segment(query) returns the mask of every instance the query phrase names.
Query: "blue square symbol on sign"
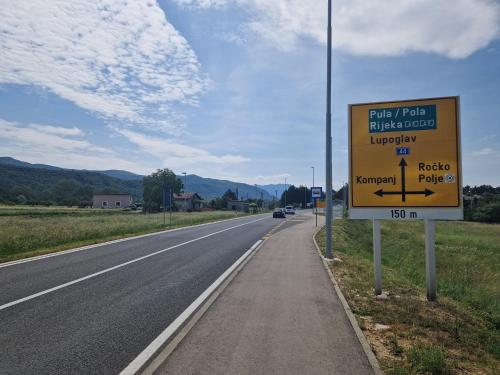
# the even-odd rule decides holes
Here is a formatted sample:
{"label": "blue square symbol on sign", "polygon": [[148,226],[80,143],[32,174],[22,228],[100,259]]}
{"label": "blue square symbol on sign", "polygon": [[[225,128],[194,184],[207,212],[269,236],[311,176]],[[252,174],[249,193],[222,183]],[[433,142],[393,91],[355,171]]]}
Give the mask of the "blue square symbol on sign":
{"label": "blue square symbol on sign", "polygon": [[409,155],[410,153],[410,149],[407,147],[397,147],[396,149],[396,153],[398,156],[403,155]]}

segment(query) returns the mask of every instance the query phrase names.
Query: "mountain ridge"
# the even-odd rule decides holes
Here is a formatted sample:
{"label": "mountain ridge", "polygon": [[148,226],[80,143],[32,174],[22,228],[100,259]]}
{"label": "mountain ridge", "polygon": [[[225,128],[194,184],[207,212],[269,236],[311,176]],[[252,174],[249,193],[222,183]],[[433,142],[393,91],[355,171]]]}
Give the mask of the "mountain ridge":
{"label": "mountain ridge", "polygon": [[[14,190],[10,197],[16,197],[24,194],[15,194],[15,190],[26,190],[30,194],[37,195],[32,189],[46,191],[51,189],[62,180],[71,180],[95,191],[104,188],[119,190],[131,190],[123,192],[130,192],[137,201],[142,199],[142,176],[134,173],[122,170],[103,170],[105,171],[69,169],[43,164],[34,164],[8,157],[0,157],[0,166],[7,172],[4,168],[11,168],[8,172],[11,180],[10,184],[0,180],[0,188]],[[177,176],[182,182],[186,182],[185,190],[196,192],[206,200],[222,196],[229,189],[237,193],[241,199],[260,199],[271,200],[272,196],[266,191],[257,186],[226,180],[221,180],[193,175]],[[111,179],[99,179],[96,175],[106,176]],[[39,171],[47,171],[58,172],[54,175]],[[36,178],[42,179],[44,183],[37,183]],[[24,168],[20,170],[12,170],[12,168]],[[30,173],[32,178],[27,178]],[[39,172],[28,172],[31,170]]]}

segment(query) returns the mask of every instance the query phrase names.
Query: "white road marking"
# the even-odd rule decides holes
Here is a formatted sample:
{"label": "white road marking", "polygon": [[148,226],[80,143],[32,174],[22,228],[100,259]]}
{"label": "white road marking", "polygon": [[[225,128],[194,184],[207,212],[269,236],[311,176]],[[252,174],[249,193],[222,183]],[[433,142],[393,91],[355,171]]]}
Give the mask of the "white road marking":
{"label": "white road marking", "polygon": [[153,236],[175,231],[186,230],[192,228],[203,226],[208,226],[213,224],[217,224],[223,222],[241,219],[248,216],[244,216],[242,217],[234,218],[205,223],[189,226],[171,229],[135,236],[118,239],[100,243],[94,244],[72,249],[46,254],[8,262],[2,263],[0,264],[0,268],[8,267],[20,264],[34,261],[78,252],[84,250],[94,249],[99,247],[117,243],[141,238]]}
{"label": "white road marking", "polygon": [[170,338],[191,316],[205,301],[244,260],[263,242],[263,240],[259,240],[246,252],[231,266],[213,283],[190,305],[155,339],[123,370],[121,371],[120,375],[132,375],[138,373],[141,369],[162,347]]}
{"label": "white road marking", "polygon": [[152,253],[117,265],[97,272],[80,278],[54,287],[28,296],[2,305],[0,305],[0,311],[13,306],[24,302],[61,289],[81,282],[92,278],[140,261],[160,254],[174,249],[212,236],[237,228],[257,222],[269,218],[266,217],[234,226],[205,235],[158,251]]}

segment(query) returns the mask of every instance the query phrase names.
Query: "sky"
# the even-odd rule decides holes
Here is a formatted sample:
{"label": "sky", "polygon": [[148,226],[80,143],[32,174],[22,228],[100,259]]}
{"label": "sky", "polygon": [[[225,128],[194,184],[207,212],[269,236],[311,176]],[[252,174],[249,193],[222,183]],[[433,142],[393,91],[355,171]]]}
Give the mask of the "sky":
{"label": "sky", "polygon": [[[256,184],[287,183],[311,185],[314,165],[316,185],[325,186],[326,26],[326,1],[294,0],[2,0],[0,11],[0,156],[76,169],[121,169],[145,175],[161,168],[203,176]],[[347,104],[460,95],[461,101],[463,183],[500,185],[500,0],[455,0],[451,8],[449,0],[333,0],[333,187],[338,188],[347,178]]]}

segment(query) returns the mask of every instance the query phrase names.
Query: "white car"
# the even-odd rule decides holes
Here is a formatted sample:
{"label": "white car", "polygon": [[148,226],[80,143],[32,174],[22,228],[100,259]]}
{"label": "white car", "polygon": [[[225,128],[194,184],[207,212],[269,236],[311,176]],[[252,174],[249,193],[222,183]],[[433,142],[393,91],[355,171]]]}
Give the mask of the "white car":
{"label": "white car", "polygon": [[285,214],[291,214],[291,215],[295,214],[295,208],[293,206],[289,205],[290,206],[285,206]]}

